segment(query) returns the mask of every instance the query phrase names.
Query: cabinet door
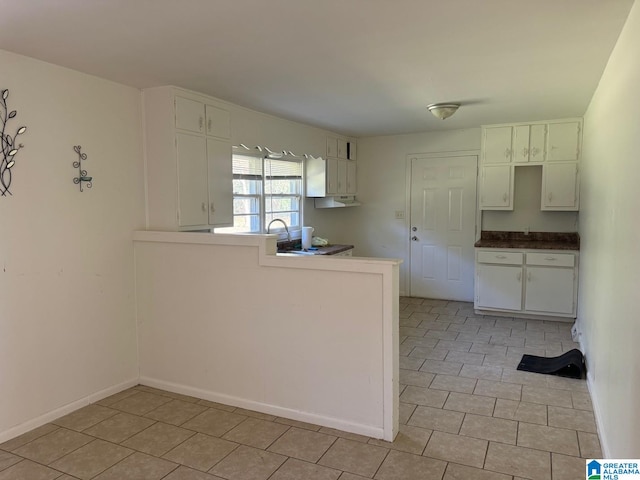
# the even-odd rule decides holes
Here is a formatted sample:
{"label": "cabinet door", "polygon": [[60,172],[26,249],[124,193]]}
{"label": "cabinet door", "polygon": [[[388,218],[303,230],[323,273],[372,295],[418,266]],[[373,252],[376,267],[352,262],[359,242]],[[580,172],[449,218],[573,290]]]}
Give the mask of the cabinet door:
{"label": "cabinet door", "polygon": [[513,153],[512,158],[514,162],[520,163],[529,162],[530,125],[519,125],[514,127],[513,132]]}
{"label": "cabinet door", "polygon": [[540,312],[554,314],[570,314],[574,313],[574,268],[534,267],[527,267],[526,272],[525,303],[525,311]]}
{"label": "cabinet door", "polygon": [[570,211],[577,210],[579,205],[578,198],[578,169],[577,162],[570,162],[568,163],[548,163],[543,166],[542,192],[541,207],[542,210],[566,210]]}
{"label": "cabinet door", "polygon": [[476,264],[476,308],[491,308],[507,310],[521,310],[522,306],[522,267],[518,266],[509,266]]}
{"label": "cabinet door", "polygon": [[347,195],[355,195],[357,192],[357,162],[349,160],[347,163]]}
{"label": "cabinet door", "polygon": [[347,172],[348,168],[347,167],[348,160],[339,159],[337,163],[337,170],[338,168],[337,177],[337,191],[338,195],[346,195],[348,187]]}
{"label": "cabinet door", "polygon": [[500,210],[513,210],[512,198],[513,186],[512,167],[509,165],[494,165],[482,167],[482,182],[480,204],[480,208],[484,210],[489,210],[493,209]]}
{"label": "cabinet door", "polygon": [[204,104],[193,100],[177,96],[175,97],[175,106],[176,110],[175,115],[176,128],[197,133],[204,133],[205,115],[205,109]]}
{"label": "cabinet door", "polygon": [[529,162],[540,162],[545,160],[545,151],[547,127],[545,124],[530,125],[529,136],[529,147],[528,151],[529,157]]}
{"label": "cabinet door", "polygon": [[348,159],[347,152],[347,141],[342,139],[338,139],[337,142],[337,154],[338,158],[344,159]]}
{"label": "cabinet door", "polygon": [[210,138],[207,138],[208,189],[208,195],[209,205],[208,224],[218,226],[233,226],[233,189],[232,166],[232,154],[231,145],[228,141]]}
{"label": "cabinet door", "polygon": [[176,137],[178,181],[178,192],[179,226],[192,226],[208,224],[208,210],[207,203],[208,199],[207,184],[207,157],[205,137],[178,133]]}
{"label": "cabinet door", "polygon": [[337,158],[327,158],[326,165],[326,195],[338,195],[338,162],[339,162]]}
{"label": "cabinet door", "polygon": [[571,122],[557,123],[548,123],[547,146],[547,161],[573,161],[578,160],[579,156],[580,130],[580,123],[576,121]]}
{"label": "cabinet door", "polygon": [[338,155],[338,142],[337,138],[331,137],[327,137],[327,157],[337,157]]}
{"label": "cabinet door", "polygon": [[230,129],[230,115],[228,111],[208,104],[205,106],[206,120],[206,134],[209,135],[222,138],[229,139],[231,134]]}
{"label": "cabinet door", "polygon": [[357,160],[357,146],[356,142],[352,141],[351,141],[349,142],[348,143],[348,155],[347,155],[349,160]]}
{"label": "cabinet door", "polygon": [[493,127],[485,128],[483,133],[482,158],[483,163],[487,164],[498,163],[510,163],[512,158],[512,127],[507,126],[505,127]]}

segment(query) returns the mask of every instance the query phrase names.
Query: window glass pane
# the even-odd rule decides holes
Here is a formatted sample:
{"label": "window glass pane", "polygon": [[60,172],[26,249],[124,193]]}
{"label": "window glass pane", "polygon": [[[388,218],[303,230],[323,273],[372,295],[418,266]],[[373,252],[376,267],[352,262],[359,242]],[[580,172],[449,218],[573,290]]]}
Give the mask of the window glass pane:
{"label": "window glass pane", "polygon": [[233,211],[234,215],[247,214],[260,214],[260,202],[258,197],[234,197],[233,202]]}
{"label": "window glass pane", "polygon": [[299,210],[300,201],[298,197],[267,197],[265,204],[265,209],[267,213],[272,212],[279,212],[288,211]]}

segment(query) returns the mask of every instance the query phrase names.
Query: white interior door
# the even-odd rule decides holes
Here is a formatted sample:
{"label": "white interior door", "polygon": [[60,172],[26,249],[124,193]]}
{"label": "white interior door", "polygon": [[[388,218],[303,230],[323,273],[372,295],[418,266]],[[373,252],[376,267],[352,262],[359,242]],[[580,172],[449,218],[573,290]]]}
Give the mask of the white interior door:
{"label": "white interior door", "polygon": [[474,253],[476,208],[477,156],[465,156],[463,157],[423,158],[412,159],[411,170],[410,245],[410,292],[411,296],[466,301],[473,301]]}

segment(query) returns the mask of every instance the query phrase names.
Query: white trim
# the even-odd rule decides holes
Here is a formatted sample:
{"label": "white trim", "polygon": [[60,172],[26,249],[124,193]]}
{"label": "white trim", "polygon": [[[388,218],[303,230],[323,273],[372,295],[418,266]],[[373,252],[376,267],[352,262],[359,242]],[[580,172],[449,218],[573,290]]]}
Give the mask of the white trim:
{"label": "white trim", "polygon": [[313,414],[269,404],[249,400],[212,391],[195,388],[180,384],[155,379],[148,377],[140,377],[140,384],[179,394],[187,395],[219,403],[295,420],[338,429],[344,431],[368,436],[376,438],[383,438],[383,429],[361,424],[353,423],[327,416]]}
{"label": "white trim", "polygon": [[[609,442],[604,433],[606,431],[603,424],[603,420],[602,409],[599,404],[597,397],[595,394],[595,388],[593,378],[589,370],[587,373],[587,385],[592,402],[597,432],[601,447],[602,453],[602,458],[612,458],[611,451],[609,447]],[[581,341],[581,350],[584,351]]]}
{"label": "white trim", "polygon": [[48,412],[13,427],[0,433],[0,444],[48,423],[83,407],[132,387],[138,384],[138,378],[134,378],[129,380],[88,395],[80,399]]}

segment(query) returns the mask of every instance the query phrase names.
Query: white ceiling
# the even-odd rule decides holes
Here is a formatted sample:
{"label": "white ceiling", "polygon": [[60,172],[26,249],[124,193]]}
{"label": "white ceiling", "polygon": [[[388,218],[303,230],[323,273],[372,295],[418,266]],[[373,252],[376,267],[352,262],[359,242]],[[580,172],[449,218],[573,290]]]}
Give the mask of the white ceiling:
{"label": "white ceiling", "polygon": [[[171,84],[206,93],[247,107],[355,136],[408,133],[442,129],[476,127],[482,124],[579,116],[583,115],[634,0],[38,0],[0,0],[0,48],[141,88]],[[464,105],[451,119],[436,120],[425,108],[428,103],[458,101]]]}

